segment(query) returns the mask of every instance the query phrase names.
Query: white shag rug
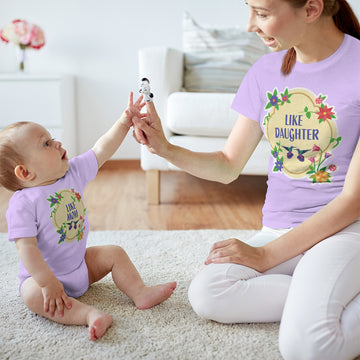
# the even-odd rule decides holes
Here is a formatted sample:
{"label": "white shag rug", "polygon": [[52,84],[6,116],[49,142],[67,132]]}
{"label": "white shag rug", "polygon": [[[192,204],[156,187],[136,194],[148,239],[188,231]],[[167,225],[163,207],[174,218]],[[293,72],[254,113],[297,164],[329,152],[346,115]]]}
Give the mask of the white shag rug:
{"label": "white shag rug", "polygon": [[43,318],[32,313],[26,308],[17,292],[18,284],[17,278],[19,258],[14,244],[8,242],[6,233],[0,234],[1,295],[0,300],[0,359],[118,359],[195,360],[208,359],[231,360],[280,360],[281,356],[278,349],[278,323],[254,324],[221,324],[199,318],[192,310],[187,297],[187,290],[191,280],[203,266],[203,262],[213,242],[232,237],[236,237],[245,240],[254,234],[255,230],[197,230],[175,231],[145,231],[104,231],[90,232],[87,246],[106,244],[118,244],[125,249],[142,276],[146,284],[151,285],[177,280],[178,285],[172,297],[163,303],[149,310],[137,310],[130,299],[118,290],[113,283],[110,275],[90,287],[86,294],[78,299],[111,314],[114,320],[112,326],[102,338],[95,342],[89,341],[87,328],[82,326],[64,326]]}

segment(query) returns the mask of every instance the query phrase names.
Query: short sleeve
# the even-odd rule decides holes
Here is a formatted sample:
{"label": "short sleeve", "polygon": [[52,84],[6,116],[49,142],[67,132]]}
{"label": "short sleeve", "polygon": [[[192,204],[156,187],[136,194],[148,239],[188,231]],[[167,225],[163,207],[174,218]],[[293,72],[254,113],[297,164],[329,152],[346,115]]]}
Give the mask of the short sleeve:
{"label": "short sleeve", "polygon": [[37,227],[35,210],[35,206],[23,195],[21,191],[14,193],[9,202],[9,206],[7,211],[6,216],[8,227],[8,237],[9,241],[13,241],[18,238],[31,237],[37,236]]}
{"label": "short sleeve", "polygon": [[234,98],[231,108],[240,114],[246,116],[246,117],[258,122],[260,121],[261,103],[260,92],[260,88],[258,83],[256,74],[258,73],[259,69],[259,61],[253,65],[247,73],[242,81]]}
{"label": "short sleeve", "polygon": [[95,153],[90,149],[84,153],[70,160],[70,172],[74,173],[75,176],[82,182],[84,186],[96,177],[98,170],[98,164]]}

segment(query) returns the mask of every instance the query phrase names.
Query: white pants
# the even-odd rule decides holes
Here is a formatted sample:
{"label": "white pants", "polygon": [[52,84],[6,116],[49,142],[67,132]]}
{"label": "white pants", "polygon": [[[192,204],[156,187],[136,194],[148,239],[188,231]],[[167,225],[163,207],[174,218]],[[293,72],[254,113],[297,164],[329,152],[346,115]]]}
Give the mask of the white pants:
{"label": "white pants", "polygon": [[[283,359],[320,360],[335,360],[352,359],[360,354],[360,221],[358,220],[339,233],[319,243],[305,253],[262,273],[241,265],[233,264],[211,264],[206,266],[193,280],[189,288],[189,300],[195,312],[201,317],[224,323],[269,322],[280,322],[279,346]],[[288,230],[274,230],[264,227],[261,232],[254,236],[248,243],[254,246],[261,246],[273,240]]]}

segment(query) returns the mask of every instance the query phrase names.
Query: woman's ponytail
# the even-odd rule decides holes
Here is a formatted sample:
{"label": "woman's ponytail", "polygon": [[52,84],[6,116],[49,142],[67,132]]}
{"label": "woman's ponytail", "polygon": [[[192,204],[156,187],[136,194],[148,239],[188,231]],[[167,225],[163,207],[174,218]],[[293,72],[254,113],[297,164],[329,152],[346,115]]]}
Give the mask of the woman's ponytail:
{"label": "woman's ponytail", "polygon": [[292,69],[296,62],[296,52],[294,48],[293,47],[288,50],[283,59],[281,70],[281,72],[285,75],[287,75],[291,73]]}
{"label": "woman's ponytail", "polygon": [[[359,21],[356,16],[354,12],[349,4],[346,0],[324,0],[324,7],[323,14],[332,16],[335,24],[342,32],[350,35],[360,40],[360,26]],[[285,76],[291,73],[292,69],[296,62],[296,52],[294,48],[290,48],[287,52],[283,59],[281,71]],[[290,0],[290,3],[298,4],[300,2],[297,0],[295,2]],[[305,6],[306,1],[304,1]]]}

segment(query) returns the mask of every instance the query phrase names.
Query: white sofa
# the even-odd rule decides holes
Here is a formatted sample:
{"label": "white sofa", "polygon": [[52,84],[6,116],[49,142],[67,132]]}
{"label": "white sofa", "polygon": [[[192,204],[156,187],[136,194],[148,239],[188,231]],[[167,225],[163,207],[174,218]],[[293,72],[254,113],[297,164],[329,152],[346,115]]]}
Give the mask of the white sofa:
{"label": "white sofa", "polygon": [[[184,55],[182,51],[165,47],[150,47],[139,50],[139,78],[146,77],[150,80],[151,91],[154,95],[154,103],[161,119],[165,134],[171,143],[185,147],[191,150],[207,152],[221,150],[224,145],[238,114],[230,108],[235,93],[210,93],[186,92],[183,87],[184,71]],[[146,147],[141,146],[141,168],[146,171],[147,193],[148,204],[158,204],[160,200],[160,172],[170,170],[180,170],[166,160],[149,152]],[[253,175],[267,175],[270,152],[270,145],[264,137],[243,170],[242,174]]]}

